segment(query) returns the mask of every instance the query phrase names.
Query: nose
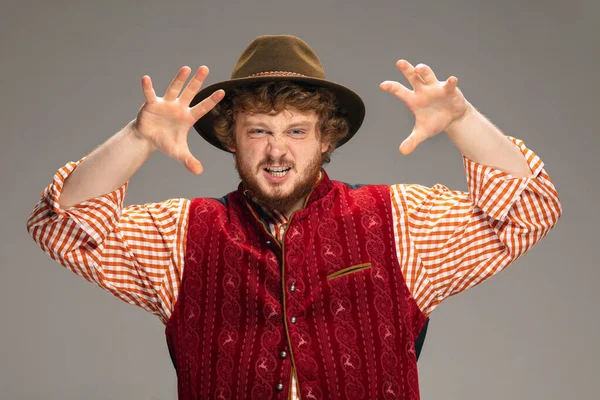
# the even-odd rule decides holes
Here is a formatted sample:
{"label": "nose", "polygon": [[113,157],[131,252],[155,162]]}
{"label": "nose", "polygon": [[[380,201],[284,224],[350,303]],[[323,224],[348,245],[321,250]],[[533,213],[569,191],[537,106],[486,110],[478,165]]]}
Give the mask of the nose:
{"label": "nose", "polygon": [[277,160],[286,155],[288,150],[287,141],[283,135],[273,134],[269,136],[267,146],[267,153],[273,160]]}

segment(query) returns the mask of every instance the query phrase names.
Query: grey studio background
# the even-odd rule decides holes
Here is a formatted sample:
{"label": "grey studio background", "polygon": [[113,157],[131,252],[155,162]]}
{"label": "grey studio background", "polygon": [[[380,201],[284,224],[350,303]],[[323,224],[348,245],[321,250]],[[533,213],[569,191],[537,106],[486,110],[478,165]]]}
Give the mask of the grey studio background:
{"label": "grey studio background", "polygon": [[[316,50],[330,79],[349,86],[362,96],[368,108],[365,123],[355,138],[335,153],[327,170],[332,178],[353,183],[442,183],[454,189],[467,190],[460,154],[444,134],[424,143],[410,157],[399,154],[396,148],[411,131],[414,119],[401,101],[377,88],[384,79],[405,81],[394,62],[400,58],[430,64],[440,80],[455,74],[466,97],[506,133],[520,138],[541,157],[562,198],[564,214],[557,227],[532,251],[495,278],[445,302],[432,315],[430,329],[419,364],[422,399],[598,399],[599,326],[597,285],[600,281],[598,257],[598,114],[600,29],[597,23],[598,1],[377,1],[171,1],[37,1],[2,2],[0,17],[1,142],[2,196],[0,307],[0,399],[176,399],[176,376],[168,355],[163,326],[157,317],[120,301],[60,266],[40,250],[26,232],[25,224],[31,210],[59,167],[88,153],[133,119],[142,103],[141,76],[150,75],[160,96],[181,65],[211,67],[208,84],[227,78],[240,52],[258,35],[284,33],[299,35]],[[205,173],[198,178],[164,155],[156,152],[131,181],[125,204],[154,202],[176,197],[219,197],[237,187],[232,157],[211,147],[192,130],[189,137],[192,153],[203,162]]]}

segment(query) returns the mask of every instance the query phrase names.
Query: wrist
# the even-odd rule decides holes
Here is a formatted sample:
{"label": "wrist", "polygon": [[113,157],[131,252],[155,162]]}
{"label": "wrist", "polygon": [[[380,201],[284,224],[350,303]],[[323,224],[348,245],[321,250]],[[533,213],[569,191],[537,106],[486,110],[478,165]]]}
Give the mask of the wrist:
{"label": "wrist", "polygon": [[477,110],[467,101],[464,111],[460,114],[453,120],[449,123],[445,130],[448,135],[452,136],[464,130],[464,126],[468,124]]}
{"label": "wrist", "polygon": [[135,142],[139,146],[143,148],[149,152],[153,152],[158,149],[154,145],[148,138],[141,134],[137,128],[137,119],[133,119],[135,120],[130,121],[126,128],[127,133],[131,140]]}

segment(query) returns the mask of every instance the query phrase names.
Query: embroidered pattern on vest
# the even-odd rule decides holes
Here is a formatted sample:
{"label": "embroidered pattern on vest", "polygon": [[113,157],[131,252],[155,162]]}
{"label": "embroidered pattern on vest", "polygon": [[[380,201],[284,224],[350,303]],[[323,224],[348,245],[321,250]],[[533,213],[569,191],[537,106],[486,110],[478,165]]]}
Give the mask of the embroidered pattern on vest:
{"label": "embroidered pattern on vest", "polygon": [[[388,186],[372,186],[350,189],[340,183],[330,182],[326,176],[313,192],[308,204],[293,217],[279,247],[255,218],[240,191],[229,194],[226,205],[215,200],[194,199],[190,207],[184,275],[177,303],[165,330],[177,369],[179,399],[287,399],[292,366],[296,367],[301,399],[419,399],[414,341],[425,320],[406,287],[396,257]],[[348,273],[348,268],[358,266],[359,270]]]}

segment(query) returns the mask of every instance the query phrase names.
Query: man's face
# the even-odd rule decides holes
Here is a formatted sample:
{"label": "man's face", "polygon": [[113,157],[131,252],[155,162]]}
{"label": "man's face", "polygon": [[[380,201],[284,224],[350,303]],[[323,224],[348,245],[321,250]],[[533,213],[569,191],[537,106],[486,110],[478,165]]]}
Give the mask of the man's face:
{"label": "man's face", "polygon": [[328,144],[321,142],[317,129],[318,117],[314,111],[303,112],[290,108],[279,113],[259,114],[236,113],[234,131],[237,147],[229,149],[235,152],[236,168],[244,185],[256,199],[268,208],[284,212],[292,208],[301,207],[303,199],[311,190],[318,178],[322,162],[322,153],[327,150]]}

